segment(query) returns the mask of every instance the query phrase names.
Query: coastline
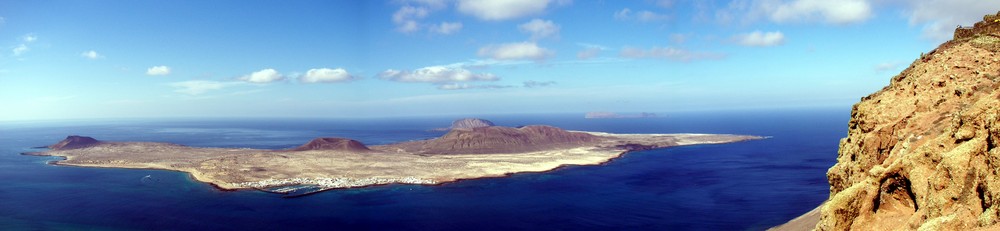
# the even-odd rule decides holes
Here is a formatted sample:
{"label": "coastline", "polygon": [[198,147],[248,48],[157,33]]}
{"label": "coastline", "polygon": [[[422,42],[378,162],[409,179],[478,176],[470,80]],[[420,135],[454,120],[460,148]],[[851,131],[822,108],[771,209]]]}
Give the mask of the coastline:
{"label": "coastline", "polygon": [[[289,195],[299,189],[274,189],[285,187],[303,186],[311,191],[291,196],[298,197],[335,189],[359,188],[397,184],[424,185],[439,185],[467,180],[507,177],[519,173],[543,173],[557,170],[570,166],[604,165],[631,152],[687,145],[725,143],[761,139],[767,137],[749,136],[698,134],[624,134],[594,133],[607,137],[616,137],[627,140],[644,139],[669,140],[670,142],[653,142],[634,150],[631,146],[598,145],[520,153],[482,154],[419,155],[382,152],[361,154],[341,151],[321,150],[294,152],[275,150],[206,148],[195,148],[162,143],[143,143],[113,142],[88,148],[29,153],[21,154],[41,156],[61,156],[63,160],[49,161],[51,165],[85,167],[168,170],[187,173],[192,180],[205,183],[221,191],[258,190],[271,193]],[[290,165],[298,168],[288,170]],[[261,172],[272,174],[255,174]]]}

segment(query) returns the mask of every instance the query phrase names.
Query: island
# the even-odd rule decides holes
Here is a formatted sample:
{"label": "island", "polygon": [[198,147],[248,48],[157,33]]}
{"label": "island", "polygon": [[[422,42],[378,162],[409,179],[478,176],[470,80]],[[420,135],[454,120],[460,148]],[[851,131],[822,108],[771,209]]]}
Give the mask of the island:
{"label": "island", "polygon": [[327,190],[389,184],[439,184],[458,180],[505,176],[516,173],[549,171],[567,165],[590,165],[601,164],[628,152],[684,145],[726,143],[764,138],[760,136],[700,134],[616,134],[597,132],[569,131],[551,126],[537,125],[517,127],[494,126],[489,120],[458,120],[449,132],[438,138],[383,145],[367,146],[358,141],[346,138],[317,138],[296,148],[277,150],[238,148],[205,148],[155,142],[110,142],[82,136],[71,136],[55,144],[47,146],[49,150],[24,154],[31,155],[64,157],[52,164],[73,166],[175,170],[189,173],[195,180],[208,183],[222,190],[254,189],[291,195],[302,195]]}

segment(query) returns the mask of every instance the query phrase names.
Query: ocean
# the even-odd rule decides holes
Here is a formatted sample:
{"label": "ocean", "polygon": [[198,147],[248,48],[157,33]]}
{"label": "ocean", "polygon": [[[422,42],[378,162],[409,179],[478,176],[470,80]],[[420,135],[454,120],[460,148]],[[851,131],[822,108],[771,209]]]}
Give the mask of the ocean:
{"label": "ocean", "polygon": [[287,229],[368,230],[762,230],[782,223],[814,208],[827,198],[829,188],[824,174],[836,161],[838,140],[846,135],[849,108],[826,109],[670,113],[658,118],[626,119],[584,119],[582,115],[478,115],[502,126],[545,124],[575,130],[621,133],[715,133],[771,136],[767,139],[727,144],[686,146],[629,153],[601,166],[568,166],[550,172],[517,174],[507,177],[466,180],[434,186],[392,185],[327,191],[303,197],[284,198],[276,194],[250,190],[225,192],[191,179],[186,173],[160,170],[93,168],[47,165],[57,158],[19,155],[56,142],[68,135],[83,135],[109,141],[144,141],[167,142],[199,147],[290,148],[316,137],[349,137],[371,145],[432,138],[444,134],[430,129],[447,127],[455,117],[418,117],[363,119],[155,119],[0,122],[0,230],[262,230]]}

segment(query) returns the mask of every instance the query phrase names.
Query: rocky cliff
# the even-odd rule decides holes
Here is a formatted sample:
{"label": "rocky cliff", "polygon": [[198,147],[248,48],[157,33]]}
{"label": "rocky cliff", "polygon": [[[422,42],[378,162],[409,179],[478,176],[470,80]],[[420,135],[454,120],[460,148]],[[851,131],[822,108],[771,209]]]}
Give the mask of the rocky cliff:
{"label": "rocky cliff", "polygon": [[1000,57],[997,50],[1000,33],[992,29],[999,21],[984,21],[975,25],[990,27],[945,43],[929,53],[923,55],[890,81],[889,86],[862,99],[852,110],[848,136],[841,140],[837,163],[827,173],[830,184],[830,197],[821,210],[821,217],[816,229],[821,230],[957,230],[997,229],[1000,215],[1000,137]]}

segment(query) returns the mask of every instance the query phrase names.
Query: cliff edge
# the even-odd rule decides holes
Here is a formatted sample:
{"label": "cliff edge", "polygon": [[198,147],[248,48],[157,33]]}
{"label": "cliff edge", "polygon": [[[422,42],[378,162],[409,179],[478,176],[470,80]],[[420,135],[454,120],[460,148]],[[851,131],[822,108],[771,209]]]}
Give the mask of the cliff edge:
{"label": "cliff edge", "polygon": [[889,86],[862,99],[852,110],[848,136],[840,141],[837,163],[826,173],[830,183],[830,198],[821,208],[821,218],[816,226],[818,230],[969,230],[1000,228],[1000,147],[1000,83],[1000,21],[996,15],[989,15],[972,28],[957,28],[955,38],[916,60],[906,70],[891,79]]}

